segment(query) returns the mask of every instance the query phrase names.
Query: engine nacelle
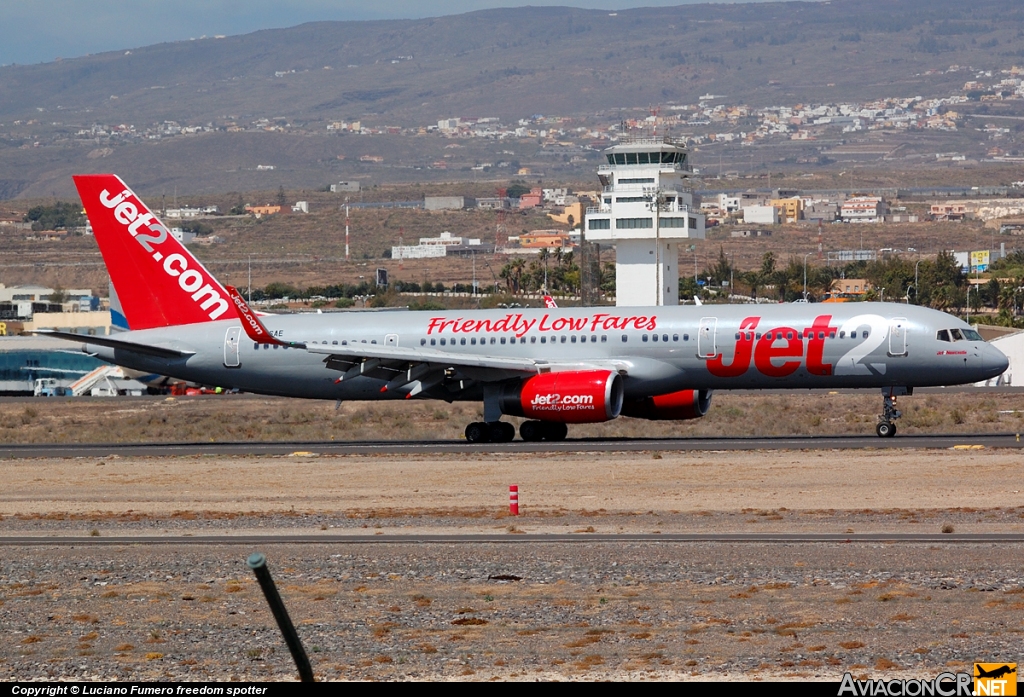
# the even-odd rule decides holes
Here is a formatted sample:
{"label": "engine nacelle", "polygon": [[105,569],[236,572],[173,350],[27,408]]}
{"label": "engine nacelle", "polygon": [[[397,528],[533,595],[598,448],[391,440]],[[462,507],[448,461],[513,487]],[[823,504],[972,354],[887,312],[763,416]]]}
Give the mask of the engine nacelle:
{"label": "engine nacelle", "polygon": [[686,420],[700,418],[706,414],[710,406],[711,396],[711,390],[683,390],[676,392],[648,397],[641,400],[628,402],[623,407],[622,414],[627,416],[652,420]]}
{"label": "engine nacelle", "polygon": [[622,409],[624,392],[621,376],[614,371],[574,371],[545,373],[534,376],[506,390],[501,399],[501,408],[503,413],[546,421],[566,423],[591,423],[607,421],[618,417]]}

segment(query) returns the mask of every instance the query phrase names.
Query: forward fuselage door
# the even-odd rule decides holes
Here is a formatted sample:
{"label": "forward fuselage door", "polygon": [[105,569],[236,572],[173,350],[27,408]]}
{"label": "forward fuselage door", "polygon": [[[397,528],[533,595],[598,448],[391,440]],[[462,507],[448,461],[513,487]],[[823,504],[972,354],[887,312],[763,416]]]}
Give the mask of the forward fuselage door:
{"label": "forward fuselage door", "polygon": [[907,339],[906,335],[907,329],[907,318],[894,318],[890,321],[889,336],[889,356],[907,356]]}
{"label": "forward fuselage door", "polygon": [[240,334],[242,330],[241,326],[228,327],[225,335],[224,348],[224,365],[229,368],[240,367],[240,359],[239,348]]}
{"label": "forward fuselage door", "polygon": [[697,338],[698,346],[698,357],[703,358],[714,358],[717,354],[716,345],[717,317],[705,317],[700,320]]}

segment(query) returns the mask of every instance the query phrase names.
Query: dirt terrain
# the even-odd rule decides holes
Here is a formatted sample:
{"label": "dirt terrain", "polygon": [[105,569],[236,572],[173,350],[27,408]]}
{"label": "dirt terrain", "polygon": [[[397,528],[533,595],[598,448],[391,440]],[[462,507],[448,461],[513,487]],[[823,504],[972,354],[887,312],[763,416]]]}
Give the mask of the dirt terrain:
{"label": "dirt terrain", "polygon": [[[213,441],[430,440],[462,440],[466,424],[483,418],[480,404],[396,399],[389,402],[346,402],[336,409],[334,402],[242,395],[201,396],[203,397],[81,398],[39,399],[30,398],[0,399],[0,443],[112,443]],[[807,391],[783,392],[715,391],[708,414],[699,420],[657,422],[621,417],[609,423],[572,425],[569,438],[832,435],[844,434],[871,435],[882,404],[877,391]],[[1024,394],[1011,389],[967,389],[922,390],[898,401],[904,415],[898,424],[900,434],[949,433],[1016,433],[1024,431]],[[508,417],[517,427],[521,419]]]}
{"label": "dirt terrain", "polygon": [[[598,454],[569,453],[392,457],[350,456],[91,458],[6,460],[0,502],[0,536],[192,536],[293,533],[363,535],[363,543],[262,546],[320,679],[570,680],[617,679],[839,679],[846,669],[859,676],[928,678],[945,669],[969,669],[973,660],[1018,660],[1024,579],[1018,567],[1021,545],[955,543],[958,533],[1024,532],[1017,451],[794,451]],[[11,638],[0,647],[0,673],[8,679],[292,680],[296,674],[260,593],[244,563],[252,545],[225,542],[216,545],[12,546],[0,555],[0,620]],[[942,544],[598,542],[593,534],[709,532],[925,532],[953,531]],[[387,543],[390,536],[419,533],[506,534],[511,543]],[[506,494],[511,483],[520,485],[521,516],[509,517]],[[545,542],[519,533],[569,533],[576,543]]]}

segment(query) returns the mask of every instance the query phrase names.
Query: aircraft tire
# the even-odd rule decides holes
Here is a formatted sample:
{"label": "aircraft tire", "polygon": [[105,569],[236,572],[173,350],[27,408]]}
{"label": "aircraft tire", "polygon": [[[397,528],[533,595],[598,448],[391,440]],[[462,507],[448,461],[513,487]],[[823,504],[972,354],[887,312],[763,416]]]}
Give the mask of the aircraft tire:
{"label": "aircraft tire", "polygon": [[511,442],[515,436],[515,427],[508,423],[499,421],[485,424],[485,427],[488,431],[488,441],[498,443]]}
{"label": "aircraft tire", "polygon": [[537,421],[525,421],[520,426],[520,435],[523,441],[530,442],[537,442],[543,440],[544,436],[544,431],[543,422]]}
{"label": "aircraft tire", "polygon": [[877,436],[884,438],[893,437],[896,432],[896,428],[894,424],[890,422],[884,421],[877,424],[876,429]]}
{"label": "aircraft tire", "polygon": [[567,424],[563,423],[549,422],[544,422],[544,439],[551,441],[560,441],[565,440],[568,432]]}
{"label": "aircraft tire", "polygon": [[491,437],[490,429],[487,424],[480,422],[473,422],[466,427],[465,434],[466,440],[471,443],[483,443],[491,441]]}

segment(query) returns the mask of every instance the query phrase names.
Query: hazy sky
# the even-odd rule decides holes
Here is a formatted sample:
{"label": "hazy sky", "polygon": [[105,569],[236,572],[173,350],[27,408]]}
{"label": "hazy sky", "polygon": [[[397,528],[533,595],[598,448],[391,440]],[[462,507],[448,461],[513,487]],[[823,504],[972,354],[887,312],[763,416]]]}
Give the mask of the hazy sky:
{"label": "hazy sky", "polygon": [[[288,27],[311,21],[415,18],[456,14],[488,8],[518,6],[515,1],[487,0],[387,0],[376,2],[362,0],[121,0],[0,0],[0,65],[37,63],[101,52],[220,34],[235,35],[263,29]],[[640,7],[694,4],[699,0],[587,0],[583,2],[536,0],[526,0],[528,5],[571,6],[613,10]],[[731,0],[709,0],[713,2],[727,2]]]}

